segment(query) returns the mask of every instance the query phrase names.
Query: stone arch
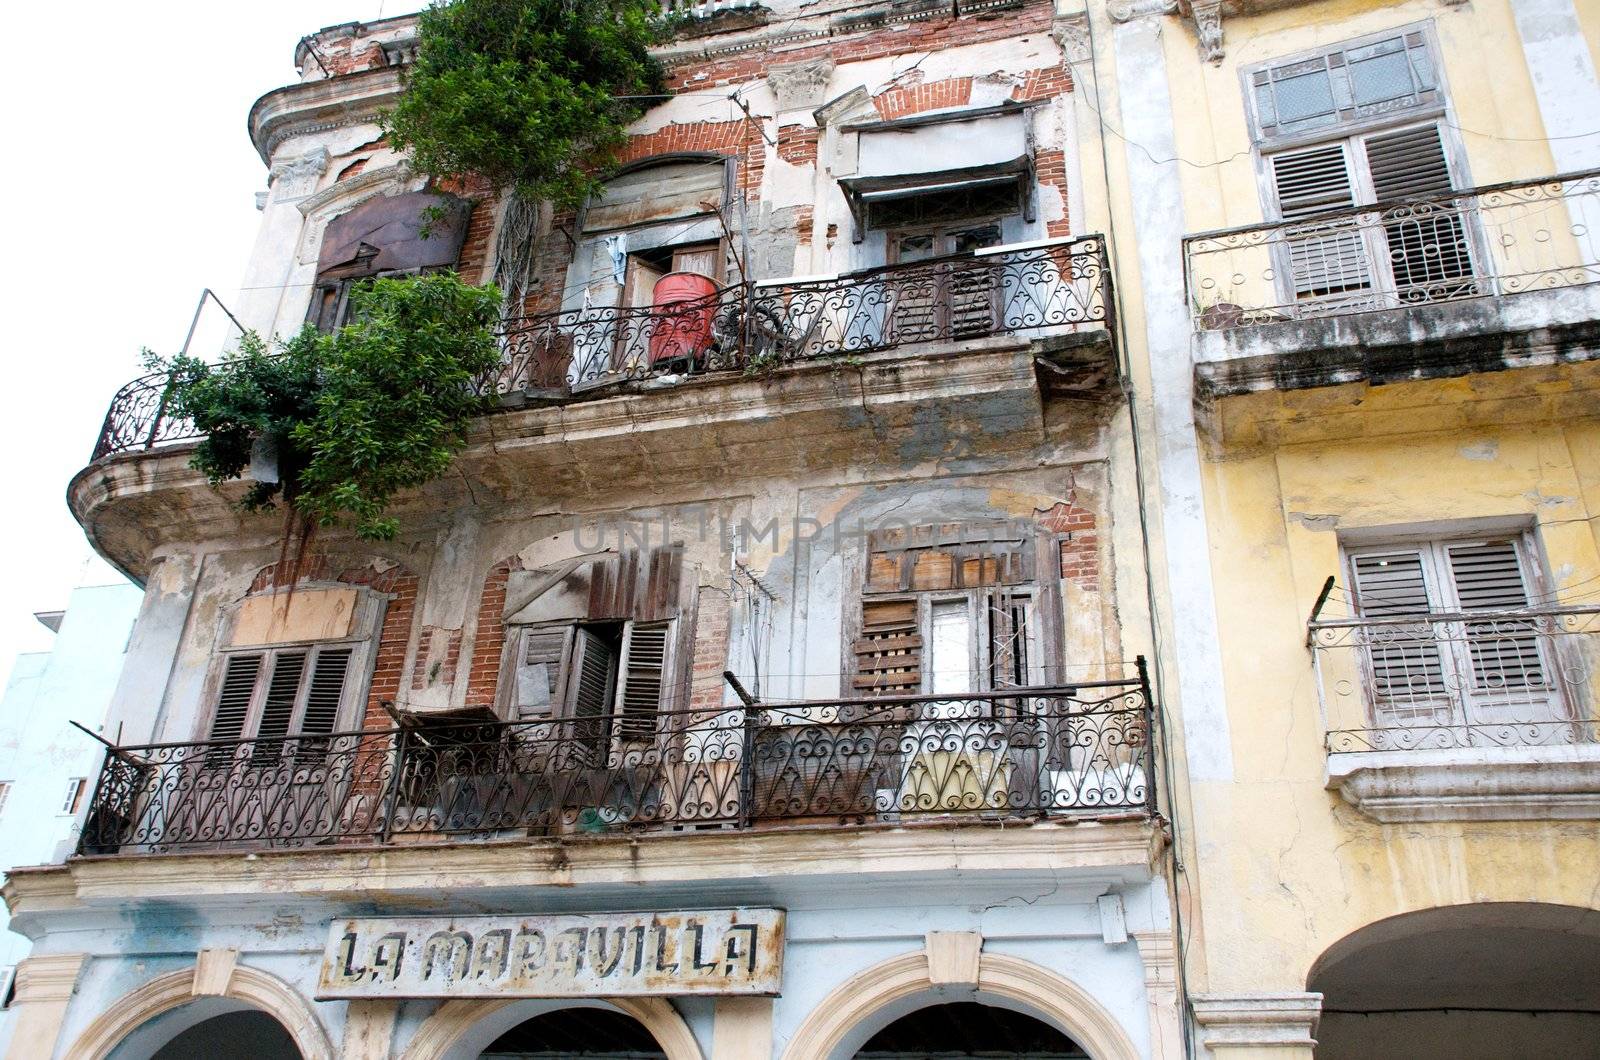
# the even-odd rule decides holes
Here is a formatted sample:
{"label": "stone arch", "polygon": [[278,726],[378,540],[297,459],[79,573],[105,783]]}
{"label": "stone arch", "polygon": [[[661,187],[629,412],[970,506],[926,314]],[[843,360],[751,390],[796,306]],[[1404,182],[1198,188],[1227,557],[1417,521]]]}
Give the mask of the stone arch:
{"label": "stone arch", "polygon": [[1447,1055],[1572,1055],[1600,1035],[1600,909],[1544,902],[1504,901],[1451,904],[1401,913],[1368,923],[1343,936],[1325,949],[1308,970],[1307,991],[1321,1000],[1317,1055],[1337,1060],[1385,1051]]}
{"label": "stone arch", "polygon": [[205,980],[214,978],[198,966],[162,975],[116,1000],[81,1033],[65,1054],[66,1060],[104,1060],[122,1041],[152,1019],[190,1004],[213,998],[225,998],[272,1016],[287,1030],[305,1060],[332,1060],[336,1055],[329,1037],[309,1001],[283,980],[263,971],[237,965],[227,968],[226,982],[219,988]]}
{"label": "stone arch", "polygon": [[[598,1007],[612,1009],[634,1018],[652,1035],[670,1060],[705,1060],[698,1042],[682,1017],[667,998],[640,997],[582,1001],[556,1001],[532,1002],[512,999],[447,1001],[424,1022],[401,1055],[404,1060],[456,1060],[459,1050],[469,1050],[475,1045],[480,1049],[515,1024],[542,1013],[566,1007]],[[484,1038],[480,1044],[474,1038]]]}
{"label": "stone arch", "polygon": [[[972,988],[978,1000],[985,1000],[1034,1016],[1068,1035],[1096,1060],[1137,1060],[1140,1054],[1124,1028],[1104,1006],[1076,983],[1029,961],[1005,955],[980,954],[976,985]],[[799,1027],[784,1053],[784,1060],[832,1060],[847,1053],[845,1047],[873,1017],[927,994],[931,998],[940,985],[931,978],[927,953],[918,951],[888,959],[859,973],[831,991]]]}

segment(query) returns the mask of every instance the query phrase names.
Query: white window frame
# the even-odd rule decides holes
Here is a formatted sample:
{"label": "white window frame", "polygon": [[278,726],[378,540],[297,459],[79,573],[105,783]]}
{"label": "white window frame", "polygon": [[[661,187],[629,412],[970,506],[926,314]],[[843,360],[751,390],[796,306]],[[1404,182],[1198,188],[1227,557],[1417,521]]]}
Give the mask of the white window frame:
{"label": "white window frame", "polygon": [[0,816],[3,816],[7,804],[14,784],[11,780],[0,781]]}
{"label": "white window frame", "polygon": [[66,796],[58,811],[58,816],[75,816],[80,809],[87,794],[88,780],[87,776],[69,777]]}

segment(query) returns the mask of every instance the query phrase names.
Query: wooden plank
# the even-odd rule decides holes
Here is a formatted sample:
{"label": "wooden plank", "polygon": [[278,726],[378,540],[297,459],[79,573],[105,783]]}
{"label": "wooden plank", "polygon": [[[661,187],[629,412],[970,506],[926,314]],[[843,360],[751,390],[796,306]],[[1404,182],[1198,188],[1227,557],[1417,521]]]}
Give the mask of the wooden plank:
{"label": "wooden plank", "polygon": [[859,654],[921,651],[923,642],[920,636],[909,635],[876,639],[861,638],[855,642],[855,651]]}

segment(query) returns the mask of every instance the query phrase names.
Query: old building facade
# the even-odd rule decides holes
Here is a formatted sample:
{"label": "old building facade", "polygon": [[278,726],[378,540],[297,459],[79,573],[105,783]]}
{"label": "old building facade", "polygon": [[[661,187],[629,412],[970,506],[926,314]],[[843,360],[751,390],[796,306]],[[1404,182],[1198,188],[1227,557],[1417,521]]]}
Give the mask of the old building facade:
{"label": "old building facade", "polygon": [[[1165,823],[1149,675],[1148,583],[1108,256],[1082,209],[1081,105],[1048,0],[957,5],[720,5],[697,12],[664,54],[673,93],[636,123],[621,169],[583,209],[527,221],[538,255],[525,303],[506,325],[497,400],[450,473],[401,504],[402,537],[382,547],[323,533],[301,563],[281,556],[278,520],[246,518],[187,467],[190,426],[166,416],[159,377],[124,389],[71,502],[95,546],[148,588],[110,725],[121,730],[69,863],[12,876],[16,921],[39,946],[19,976],[18,1056],[185,1056],[231,1041],[264,1055],[399,1057],[558,1054],[803,1057],[998,1043],[1061,1056],[1174,1056],[1181,1047]],[[508,218],[490,188],[425,186],[383,143],[374,118],[399,89],[412,19],[327,28],[300,45],[301,80],[257,101],[249,126],[272,177],[238,315],[264,335],[341,323],[352,282],[443,267],[486,282]],[[417,231],[427,205],[443,208],[426,240]]]}
{"label": "old building facade", "polygon": [[401,501],[402,537],[381,547],[326,534],[299,564],[282,557],[275,521],[244,517],[187,466],[191,427],[166,415],[159,377],[125,387],[69,500],[95,547],[147,588],[108,728],[118,729],[71,860],[11,875],[6,898],[36,951],[20,968],[12,1056],[184,1056],[230,1041],[284,1056],[636,1055],[805,1058],[960,1053],[1108,1057],[1397,1054],[1577,1055],[1596,1038],[1600,782],[1591,673],[1597,441],[1590,387],[1595,309],[1600,13],[1572,0],[1236,3],[1016,1],[698,4],[663,55],[672,92],[634,125],[622,168],[584,209],[508,219],[492,188],[426,186],[385,146],[375,123],[414,47],[410,17],[327,28],[299,45],[300,80],[256,101],[249,128],[271,177],[238,315],[265,335],[340,324],[352,282],[440,268],[500,281],[495,246],[527,237],[539,252],[483,417],[451,473]]}

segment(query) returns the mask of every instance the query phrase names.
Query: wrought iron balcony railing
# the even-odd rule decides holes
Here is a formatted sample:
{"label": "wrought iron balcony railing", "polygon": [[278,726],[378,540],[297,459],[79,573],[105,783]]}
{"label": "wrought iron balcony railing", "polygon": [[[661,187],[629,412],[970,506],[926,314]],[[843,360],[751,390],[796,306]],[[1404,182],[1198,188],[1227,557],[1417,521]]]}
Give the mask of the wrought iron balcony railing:
{"label": "wrought iron balcony railing", "polygon": [[1600,743],[1600,674],[1594,662],[1600,647],[1600,607],[1508,610],[1490,610],[1312,621],[1308,635],[1317,673],[1330,752],[1375,751]]}
{"label": "wrought iron balcony railing", "polygon": [[642,830],[678,831],[911,821],[952,817],[1001,822],[1062,817],[1148,815],[1156,810],[1151,705],[1141,663],[1139,680],[946,697],[918,696],[751,706],[721,712],[661,713],[643,733],[638,716],[428,726],[321,736],[126,747],[108,751],[80,839],[81,854],[406,843]]}
{"label": "wrought iron balcony railing", "polygon": [[[1102,238],[1090,236],[997,248],[823,278],[735,285],[701,299],[651,307],[582,309],[509,320],[502,327],[502,364],[480,382],[483,392],[509,399],[528,392],[576,392],[616,383],[717,372],[760,373],[789,364],[842,358],[905,346],[955,343],[998,335],[1033,337],[1108,327],[1112,310],[1110,276]],[[193,424],[167,413],[167,377],[158,373],[129,382],[114,397],[91,459],[197,437]]]}
{"label": "wrought iron balcony railing", "polygon": [[1197,329],[1224,330],[1290,320],[1328,317],[1478,297],[1576,286],[1600,281],[1600,169],[1536,181],[1499,184],[1442,195],[1407,199],[1189,236],[1184,242],[1187,295]]}

